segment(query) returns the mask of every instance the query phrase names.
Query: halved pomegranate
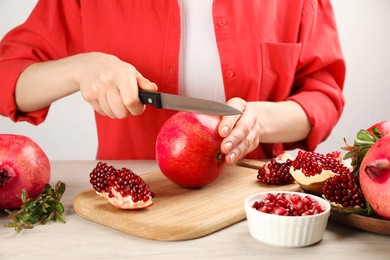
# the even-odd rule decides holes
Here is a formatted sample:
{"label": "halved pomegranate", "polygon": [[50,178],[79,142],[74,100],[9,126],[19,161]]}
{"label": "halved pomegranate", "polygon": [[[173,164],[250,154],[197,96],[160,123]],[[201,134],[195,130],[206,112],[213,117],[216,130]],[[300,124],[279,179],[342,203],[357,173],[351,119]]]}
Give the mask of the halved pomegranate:
{"label": "halved pomegranate", "polygon": [[129,169],[125,168],[117,169],[112,166],[100,161],[90,174],[90,181],[97,194],[107,199],[110,204],[117,208],[124,209],[136,209],[148,207],[153,204],[153,199],[154,195],[150,190],[149,185],[138,175]]}
{"label": "halved pomegranate", "polygon": [[341,153],[337,151],[326,154],[319,153],[307,151],[299,151],[297,157],[293,160],[292,165],[290,169],[291,174],[295,180],[301,187],[306,192],[321,196],[322,194],[322,188],[326,180],[336,175],[349,173],[350,169],[345,165],[340,155]]}
{"label": "halved pomegranate", "polygon": [[355,213],[364,212],[366,209],[366,202],[359,184],[357,179],[352,172],[336,175],[325,181],[322,189],[323,197],[331,203],[333,211],[339,211],[345,213]]}

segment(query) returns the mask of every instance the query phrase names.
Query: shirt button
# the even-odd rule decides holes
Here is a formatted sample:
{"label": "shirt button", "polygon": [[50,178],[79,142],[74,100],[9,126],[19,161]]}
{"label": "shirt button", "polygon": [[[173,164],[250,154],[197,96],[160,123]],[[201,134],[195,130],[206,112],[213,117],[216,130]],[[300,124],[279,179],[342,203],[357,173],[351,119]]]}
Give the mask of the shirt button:
{"label": "shirt button", "polygon": [[226,71],[225,74],[226,76],[230,78],[234,77],[234,71],[230,69]]}
{"label": "shirt button", "polygon": [[227,23],[225,19],[221,18],[223,19],[219,19],[218,24],[221,28],[222,27],[226,26]]}
{"label": "shirt button", "polygon": [[169,74],[171,77],[174,73],[174,71],[173,67],[169,67]]}

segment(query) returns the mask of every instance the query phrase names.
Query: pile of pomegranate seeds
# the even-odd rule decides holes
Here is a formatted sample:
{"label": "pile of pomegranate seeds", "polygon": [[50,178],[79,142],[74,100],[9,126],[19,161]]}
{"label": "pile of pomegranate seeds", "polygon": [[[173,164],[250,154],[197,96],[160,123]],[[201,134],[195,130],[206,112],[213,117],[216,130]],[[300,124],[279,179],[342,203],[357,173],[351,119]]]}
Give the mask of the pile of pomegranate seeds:
{"label": "pile of pomegranate seeds", "polygon": [[289,216],[306,216],[318,214],[324,212],[324,210],[318,202],[312,199],[309,195],[304,196],[300,196],[296,194],[280,193],[274,194],[268,193],[263,200],[257,201],[253,204],[253,208],[261,212],[278,215]]}

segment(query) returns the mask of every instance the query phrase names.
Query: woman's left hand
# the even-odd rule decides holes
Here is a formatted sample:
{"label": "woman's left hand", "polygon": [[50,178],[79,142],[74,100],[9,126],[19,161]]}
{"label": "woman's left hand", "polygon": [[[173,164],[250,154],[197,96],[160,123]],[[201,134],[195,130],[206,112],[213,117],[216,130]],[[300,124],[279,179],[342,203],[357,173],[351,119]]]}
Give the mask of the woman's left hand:
{"label": "woman's left hand", "polygon": [[254,150],[259,144],[261,134],[262,130],[261,125],[258,121],[256,114],[250,107],[246,101],[240,98],[232,98],[226,103],[229,105],[243,112],[243,114],[231,116],[224,116],[221,121],[218,129],[220,136],[224,138],[221,145],[221,149],[225,155],[225,161],[228,163],[234,163],[241,159],[250,152]]}

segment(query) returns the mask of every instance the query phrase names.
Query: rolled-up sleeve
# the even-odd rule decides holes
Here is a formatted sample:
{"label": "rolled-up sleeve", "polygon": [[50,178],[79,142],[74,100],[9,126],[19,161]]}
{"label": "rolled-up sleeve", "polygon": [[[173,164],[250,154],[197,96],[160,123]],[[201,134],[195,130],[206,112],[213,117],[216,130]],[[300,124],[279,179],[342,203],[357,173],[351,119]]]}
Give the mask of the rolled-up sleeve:
{"label": "rolled-up sleeve", "polygon": [[68,55],[76,53],[78,48],[82,47],[80,34],[81,32],[80,20],[77,14],[78,6],[76,1],[60,1],[40,0],[28,18],[24,23],[7,33],[0,43],[0,114],[9,118],[14,121],[25,121],[37,125],[44,121],[48,113],[49,107],[34,112],[24,113],[18,111],[15,99],[15,89],[18,78],[25,69],[32,64],[39,62],[62,58]]}
{"label": "rolled-up sleeve", "polygon": [[308,117],[312,126],[310,134],[305,141],[292,144],[285,144],[285,149],[301,148],[311,150],[315,150],[316,147],[329,136],[333,128],[341,116],[345,103],[344,97],[342,93],[345,78],[346,68],[342,53],[334,15],[332,7],[328,0],[306,1],[306,5],[303,11],[300,36],[299,42],[303,43],[293,87],[293,93],[288,99],[296,102],[301,105]]}

